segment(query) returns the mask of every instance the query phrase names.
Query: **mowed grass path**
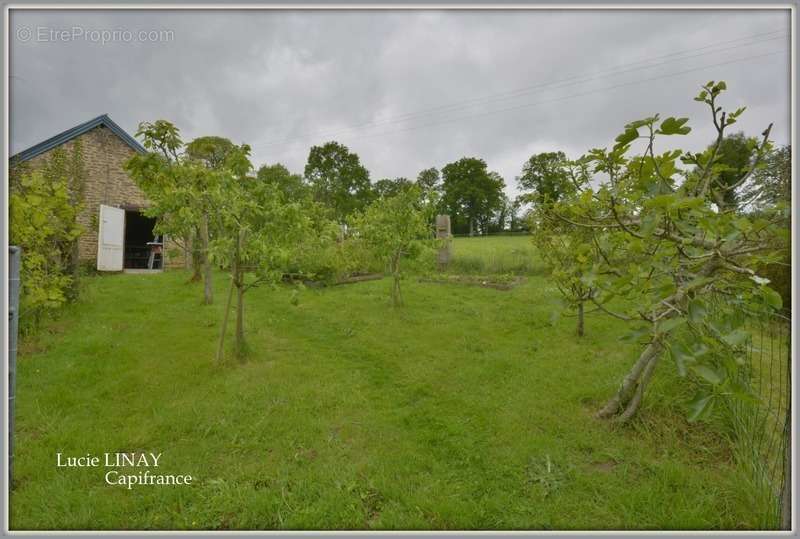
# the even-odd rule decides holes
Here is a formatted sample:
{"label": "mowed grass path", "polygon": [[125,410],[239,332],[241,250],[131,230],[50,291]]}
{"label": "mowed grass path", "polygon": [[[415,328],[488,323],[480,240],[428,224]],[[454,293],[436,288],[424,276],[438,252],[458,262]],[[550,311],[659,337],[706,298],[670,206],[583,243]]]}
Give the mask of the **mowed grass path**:
{"label": "mowed grass path", "polygon": [[[722,443],[702,425],[687,426],[676,403],[670,364],[662,364],[655,390],[672,396],[650,399],[634,427],[617,427],[593,419],[592,412],[613,391],[637,350],[617,340],[623,325],[594,315],[587,319],[588,337],[574,337],[572,318],[549,324],[557,293],[543,278],[534,276],[512,291],[404,281],[405,308],[394,310],[388,302],[389,280],[301,291],[295,306],[289,287],[255,289],[247,295],[246,326],[252,352],[248,363],[213,364],[226,281],[222,273],[216,277],[214,306],[200,306],[201,284],[186,284],[187,273],[174,271],[155,276],[119,275],[90,278],[85,295],[19,357],[15,486],[11,496],[11,529],[465,529],[742,528],[757,521]],[[103,483],[103,468],[60,469],[55,466],[58,451],[71,455],[123,451],[164,453],[156,473],[193,474],[192,486],[140,486],[131,490]]]}

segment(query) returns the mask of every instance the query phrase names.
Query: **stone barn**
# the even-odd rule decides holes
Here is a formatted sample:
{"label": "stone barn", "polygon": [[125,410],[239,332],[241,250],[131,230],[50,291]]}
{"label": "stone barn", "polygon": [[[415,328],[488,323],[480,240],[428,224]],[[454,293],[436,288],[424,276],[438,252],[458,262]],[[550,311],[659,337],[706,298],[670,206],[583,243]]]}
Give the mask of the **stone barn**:
{"label": "stone barn", "polygon": [[[44,165],[56,148],[64,148],[69,156],[76,141],[80,141],[85,175],[83,209],[78,218],[84,230],[79,242],[79,257],[81,262],[95,265],[98,271],[111,271],[161,269],[172,266],[184,266],[184,253],[168,238],[157,237],[154,231],[155,219],[145,216],[142,212],[149,205],[146,197],[123,168],[124,163],[137,152],[144,153],[145,149],[107,115],[104,114],[56,135],[12,156],[10,165],[15,168],[25,162],[32,171]],[[151,251],[154,255],[151,264]]]}

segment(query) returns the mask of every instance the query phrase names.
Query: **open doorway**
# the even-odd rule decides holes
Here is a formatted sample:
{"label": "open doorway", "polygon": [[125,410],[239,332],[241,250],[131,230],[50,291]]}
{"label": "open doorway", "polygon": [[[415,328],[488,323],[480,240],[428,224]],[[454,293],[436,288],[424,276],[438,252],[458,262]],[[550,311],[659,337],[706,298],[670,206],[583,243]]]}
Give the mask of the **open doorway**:
{"label": "open doorway", "polygon": [[[125,215],[124,258],[124,269],[163,269],[163,248],[153,248],[153,243],[160,243],[160,238],[156,238],[154,231],[156,219],[145,216],[139,210],[126,210]],[[153,256],[152,267],[150,267],[151,254],[156,251]]]}

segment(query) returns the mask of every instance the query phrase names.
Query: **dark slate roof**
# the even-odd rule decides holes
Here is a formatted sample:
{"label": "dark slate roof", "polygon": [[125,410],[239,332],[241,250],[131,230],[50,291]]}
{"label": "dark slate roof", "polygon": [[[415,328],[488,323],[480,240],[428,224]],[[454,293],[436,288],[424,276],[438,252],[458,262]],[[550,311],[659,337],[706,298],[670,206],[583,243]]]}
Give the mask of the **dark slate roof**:
{"label": "dark slate roof", "polygon": [[119,125],[112,121],[106,113],[93,119],[69,129],[12,156],[11,160],[15,162],[21,162],[26,161],[49,150],[67,142],[72,139],[87,132],[92,129],[101,125],[108,128],[133,149],[140,153],[145,153],[146,150],[130,135],[122,129]]}

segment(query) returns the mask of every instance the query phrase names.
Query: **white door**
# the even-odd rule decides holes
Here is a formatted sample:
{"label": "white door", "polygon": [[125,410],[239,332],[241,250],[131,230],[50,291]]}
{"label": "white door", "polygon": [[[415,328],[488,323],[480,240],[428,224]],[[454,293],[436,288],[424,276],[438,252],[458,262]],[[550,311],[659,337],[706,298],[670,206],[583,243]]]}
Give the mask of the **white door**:
{"label": "white door", "polygon": [[125,224],[125,211],[122,209],[104,205],[100,205],[99,220],[98,243],[97,266],[97,271],[123,271],[123,266],[124,234]]}

